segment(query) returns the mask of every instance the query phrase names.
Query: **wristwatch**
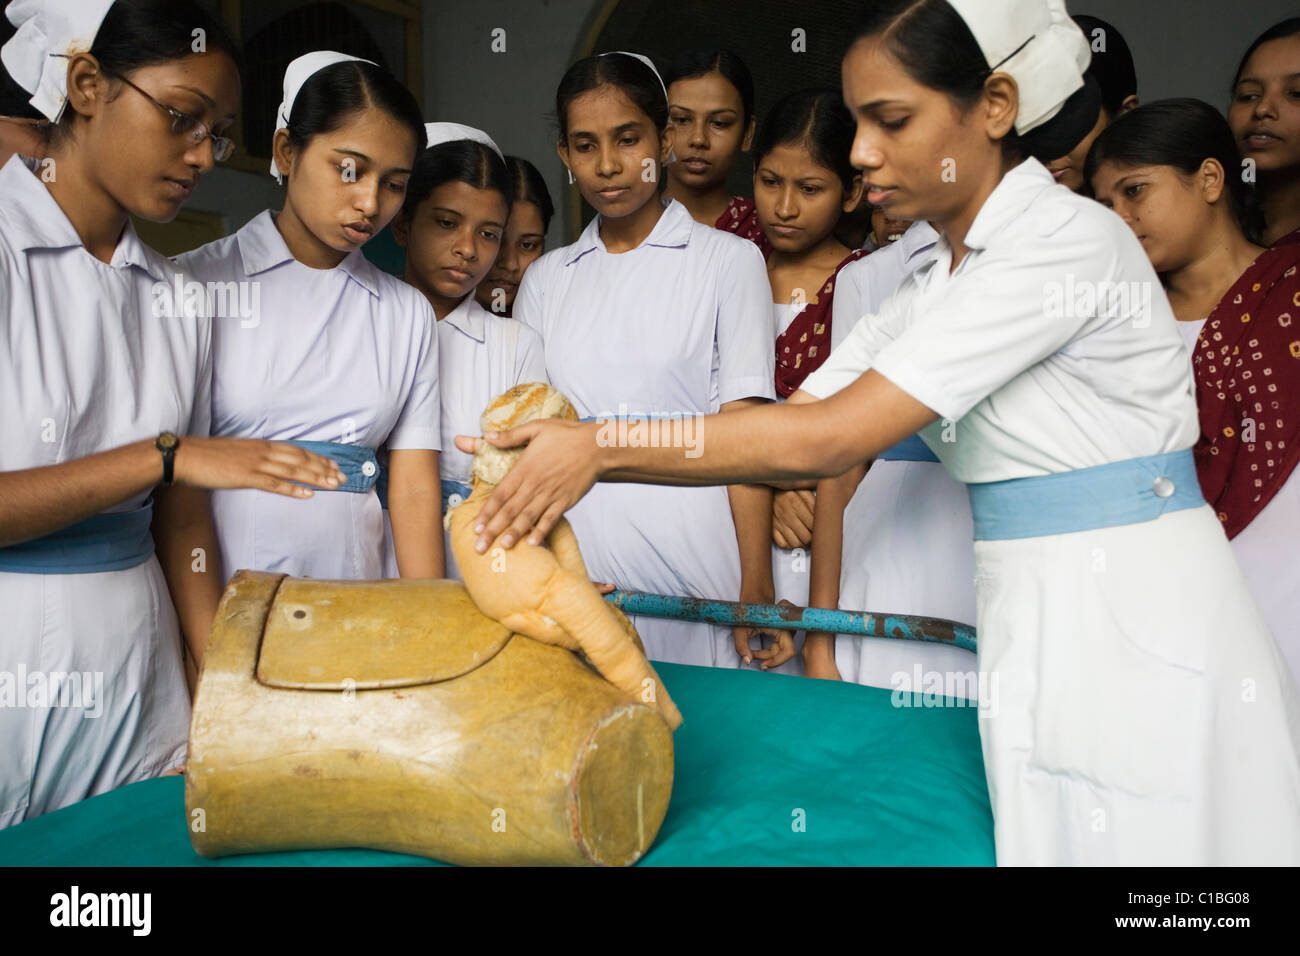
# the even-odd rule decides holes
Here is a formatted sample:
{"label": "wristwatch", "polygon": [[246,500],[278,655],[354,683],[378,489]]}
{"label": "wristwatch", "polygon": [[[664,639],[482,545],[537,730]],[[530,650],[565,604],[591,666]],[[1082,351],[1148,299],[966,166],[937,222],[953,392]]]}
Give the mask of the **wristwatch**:
{"label": "wristwatch", "polygon": [[155,446],[161,452],[163,460],[163,486],[169,486],[173,485],[173,473],[175,452],[181,442],[173,432],[164,431],[156,439]]}

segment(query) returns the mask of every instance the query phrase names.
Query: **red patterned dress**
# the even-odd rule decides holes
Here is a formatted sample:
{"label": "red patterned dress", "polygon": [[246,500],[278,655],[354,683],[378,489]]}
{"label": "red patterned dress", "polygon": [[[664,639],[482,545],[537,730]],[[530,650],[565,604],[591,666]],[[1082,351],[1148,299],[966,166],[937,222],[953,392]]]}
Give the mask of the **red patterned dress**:
{"label": "red patterned dress", "polygon": [[1293,674],[1300,681],[1300,526],[1300,370],[1300,244],[1286,242],[1262,253],[1226,294],[1205,322],[1191,351],[1201,434],[1194,450],[1201,488],[1232,542],[1234,553],[1254,596]]}
{"label": "red patterned dress", "polygon": [[794,393],[806,377],[819,367],[830,353],[832,345],[831,324],[834,287],[840,271],[849,264],[869,254],[869,250],[859,249],[850,253],[836,268],[819,290],[816,303],[807,304],[776,340],[776,387],[779,397],[785,398]]}

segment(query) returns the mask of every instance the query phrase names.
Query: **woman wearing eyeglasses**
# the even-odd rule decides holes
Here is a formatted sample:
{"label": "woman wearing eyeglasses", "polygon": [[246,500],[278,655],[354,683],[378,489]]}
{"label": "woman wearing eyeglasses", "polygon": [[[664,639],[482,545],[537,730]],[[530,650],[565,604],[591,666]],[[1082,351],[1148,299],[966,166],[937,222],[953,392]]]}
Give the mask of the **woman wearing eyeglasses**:
{"label": "woman wearing eyeglasses", "polygon": [[[128,216],[168,222],[228,143],[222,137],[240,97],[236,49],[217,22],[188,2],[169,0],[15,0],[5,12],[18,31],[3,47],[5,109],[44,122],[36,176],[14,155],[0,169],[0,482],[0,648],[0,828],[175,767],[184,760],[190,707],[180,635],[196,663],[205,645],[221,589],[215,563],[215,539],[205,488],[249,486],[305,499],[312,491],[292,481],[329,488],[342,479],[332,462],[289,445],[208,438],[210,361],[209,321],[157,292],[174,286],[175,267],[138,240]],[[193,30],[205,30],[207,53],[192,52]]]}
{"label": "woman wearing eyeglasses", "polygon": [[426,141],[425,123],[409,90],[377,64],[328,51],[318,51],[296,58],[286,70],[273,147],[272,175],[286,184],[283,209],[259,214],[235,234],[180,256],[177,263],[203,283],[250,290],[259,315],[217,315],[213,321],[213,434],[294,441],[338,460],[349,479],[338,494],[319,495],[306,508],[237,488],[213,495],[213,508],[226,574],[247,567],[319,578],[363,579],[384,577],[384,518],[378,491],[378,447],[386,447],[388,507],[398,570],[403,578],[444,576],[441,482],[438,469],[441,428],[438,380],[438,334],[433,309],[417,290],[372,265],[360,247],[389,223],[402,206],[417,151]]}

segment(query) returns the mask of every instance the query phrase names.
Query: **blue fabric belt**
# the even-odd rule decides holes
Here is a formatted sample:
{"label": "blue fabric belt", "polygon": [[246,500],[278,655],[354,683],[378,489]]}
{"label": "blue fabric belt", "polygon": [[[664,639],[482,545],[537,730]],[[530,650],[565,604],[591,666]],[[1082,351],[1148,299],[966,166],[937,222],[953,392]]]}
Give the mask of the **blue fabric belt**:
{"label": "blue fabric belt", "polygon": [[[467,499],[472,492],[471,486],[461,482],[445,479],[441,479],[441,487],[442,509],[444,514],[449,510]],[[387,469],[382,469],[376,489],[382,507],[386,510],[388,509],[387,493]],[[451,500],[457,495],[457,500]]]}
{"label": "blue fabric belt", "polygon": [[894,446],[882,452],[877,456],[877,460],[928,462],[938,463],[939,459],[918,435],[913,435]]}
{"label": "blue fabric belt", "polygon": [[[472,486],[455,480],[441,479],[441,488],[443,511],[445,513],[468,498],[472,492]],[[453,497],[460,499],[452,501]]]}
{"label": "blue fabric belt", "polygon": [[335,489],[311,487],[315,490],[366,493],[379,481],[380,470],[375,449],[368,446],[321,441],[292,440],[286,442],[336,461],[346,480]]}
{"label": "blue fabric belt", "polygon": [[1204,504],[1191,449],[1149,456],[1050,475],[967,485],[974,519],[974,540],[1006,540],[1054,535],[1147,522],[1166,514]]}
{"label": "blue fabric belt", "polygon": [[35,574],[61,574],[92,573],[127,569],[143,563],[154,553],[154,542],[150,531],[153,503],[151,496],[140,508],[124,512],[99,514],[40,538],[0,548],[0,571]]}

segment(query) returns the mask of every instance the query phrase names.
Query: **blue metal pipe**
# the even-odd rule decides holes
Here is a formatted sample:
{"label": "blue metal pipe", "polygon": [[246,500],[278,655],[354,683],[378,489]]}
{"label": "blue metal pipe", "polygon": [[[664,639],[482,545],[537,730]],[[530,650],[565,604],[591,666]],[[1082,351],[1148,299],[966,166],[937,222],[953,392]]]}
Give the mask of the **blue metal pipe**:
{"label": "blue metal pipe", "polygon": [[844,610],[756,603],[751,604],[708,599],[651,594],[643,592],[616,590],[604,596],[627,614],[711,623],[726,626],[747,626],[770,629],[816,631],[851,634],[952,645],[974,653],[976,649],[976,630],[967,625],[947,620],[909,615],[883,615]]}

